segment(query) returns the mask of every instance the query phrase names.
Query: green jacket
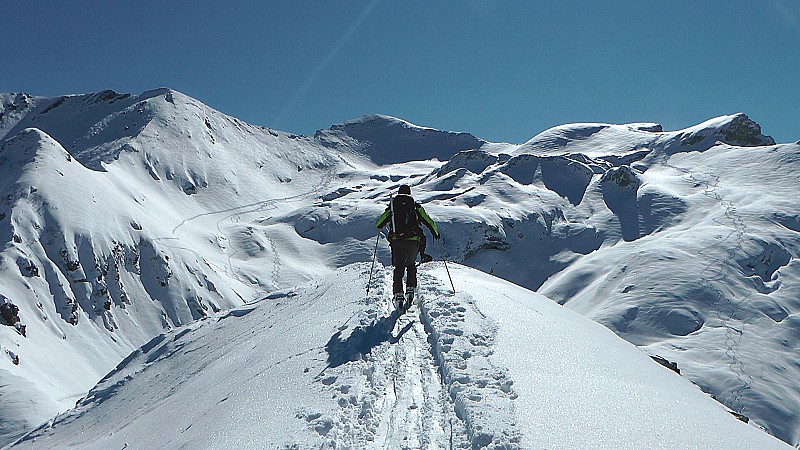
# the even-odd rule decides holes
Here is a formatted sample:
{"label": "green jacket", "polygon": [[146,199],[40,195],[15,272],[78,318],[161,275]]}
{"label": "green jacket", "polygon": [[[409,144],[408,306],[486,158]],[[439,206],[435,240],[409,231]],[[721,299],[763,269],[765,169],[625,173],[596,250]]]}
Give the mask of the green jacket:
{"label": "green jacket", "polygon": [[[435,239],[439,239],[440,235],[435,222],[430,218],[424,209],[419,203],[415,203],[415,208],[418,221],[419,224],[423,224],[428,228]],[[382,228],[391,223],[392,212],[391,207],[387,207],[386,211],[377,219],[376,226],[378,229]],[[419,236],[413,236],[407,240],[419,240]],[[420,227],[420,233],[422,231]]]}

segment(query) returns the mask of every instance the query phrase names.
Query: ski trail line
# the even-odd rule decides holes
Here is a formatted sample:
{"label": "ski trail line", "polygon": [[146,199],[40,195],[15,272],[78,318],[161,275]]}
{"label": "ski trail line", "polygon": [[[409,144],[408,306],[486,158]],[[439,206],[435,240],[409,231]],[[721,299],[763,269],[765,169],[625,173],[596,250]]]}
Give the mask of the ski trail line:
{"label": "ski trail line", "polygon": [[325,172],[320,181],[304,192],[284,197],[268,199],[224,209],[202,213],[183,219],[178,225],[174,227],[171,233],[174,236],[177,230],[182,227],[187,223],[203,217],[221,214],[230,213],[230,214],[220,219],[218,223],[222,222],[233,217],[261,211],[267,208],[272,207],[278,203],[298,201],[317,194],[328,186],[333,178],[335,169],[333,168]]}
{"label": "ski trail line", "polygon": [[[377,446],[384,449],[435,449],[446,448],[447,437],[444,425],[456,416],[452,406],[447,400],[439,375],[439,369],[433,356],[425,329],[419,318],[419,307],[414,305],[404,314],[399,317],[391,335],[397,337],[397,342],[381,349],[378,360],[384,363],[383,371],[389,382],[384,391],[381,420],[378,430]],[[383,301],[384,312],[390,313],[392,308],[387,301]],[[385,276],[385,291],[390,292],[389,276]],[[418,302],[422,299],[418,298],[414,302]]]}
{"label": "ski trail line", "polygon": [[458,449],[469,448],[464,427],[457,429],[461,421],[456,416],[454,405],[442,384],[440,373],[424,324],[419,319],[419,306],[415,305],[401,316],[391,304],[391,269],[376,269],[369,297],[361,300],[363,307],[357,317],[348,320],[349,324],[339,325],[334,344],[329,346],[329,366],[316,378],[337,400],[338,412],[323,429],[327,442],[322,448],[416,449],[434,450],[451,448]]}
{"label": "ski trail line", "polygon": [[[747,225],[737,211],[734,203],[723,198],[719,191],[720,177],[713,174],[698,174],[688,169],[672,165],[665,161],[664,165],[683,174],[687,181],[703,188],[703,195],[722,207],[724,220],[714,218],[713,222],[721,226],[732,228],[729,233],[708,246],[699,250],[697,254],[708,255],[711,260],[700,272],[700,284],[705,286],[714,293],[715,298],[711,303],[715,314],[725,332],[725,354],[729,361],[728,365],[736,380],[736,386],[731,389],[730,398],[723,398],[722,402],[738,414],[744,414],[746,406],[743,400],[746,391],[750,389],[753,380],[739,354],[738,347],[744,333],[745,326],[750,318],[742,317],[744,310],[740,307],[747,297],[736,300],[736,293],[726,295],[715,283],[728,284],[732,274],[731,265],[736,263],[735,257],[738,251],[742,250],[746,237]],[[722,257],[713,256],[714,249],[726,243],[730,244]],[[738,328],[734,322],[739,322]]]}
{"label": "ski trail line", "polygon": [[517,395],[513,387],[513,382],[506,368],[497,365],[494,359],[497,331],[496,323],[478,308],[476,299],[468,292],[452,293],[449,282],[450,274],[445,272],[443,263],[428,263],[419,276],[422,298],[426,299],[421,305],[421,319],[429,336],[435,361],[439,369],[444,389],[456,413],[457,422],[453,422],[453,437],[459,436],[459,442],[466,438],[466,448],[480,449],[486,448],[521,449],[522,434],[517,425],[515,402]]}
{"label": "ski trail line", "polygon": [[[177,239],[177,231],[189,222],[205,217],[226,214],[216,221],[215,227],[217,231],[216,237],[219,248],[224,252],[226,261],[211,262],[194,249],[181,247],[171,247],[193,253],[219,272],[226,273],[253,291],[249,300],[244,300],[244,303],[249,303],[263,297],[263,293],[257,284],[257,280],[248,274],[244,274],[240,268],[234,265],[234,257],[243,251],[232,238],[235,229],[241,226],[242,216],[276,209],[278,204],[297,202],[318,194],[330,185],[335,176],[335,163],[331,161],[331,167],[323,173],[318,182],[306,191],[285,197],[269,199],[229,208],[201,213],[184,219],[171,230],[171,237],[154,238],[158,241]],[[273,266],[270,272],[270,279],[273,291],[281,288],[280,275],[282,264],[279,249],[274,239],[264,229],[262,235],[269,244],[273,259]],[[252,239],[254,230],[250,227],[246,227],[245,234]],[[261,225],[266,225],[273,217],[268,217]]]}

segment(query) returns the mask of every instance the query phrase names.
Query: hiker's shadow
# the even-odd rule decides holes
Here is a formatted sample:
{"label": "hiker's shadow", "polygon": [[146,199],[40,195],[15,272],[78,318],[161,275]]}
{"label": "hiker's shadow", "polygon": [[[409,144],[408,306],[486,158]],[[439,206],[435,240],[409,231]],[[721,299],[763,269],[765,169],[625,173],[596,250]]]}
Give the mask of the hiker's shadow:
{"label": "hiker's shadow", "polygon": [[325,347],[328,357],[328,367],[337,367],[348,362],[360,360],[363,354],[369,354],[373,349],[384,342],[397,343],[400,339],[413,325],[412,320],[402,328],[395,337],[391,334],[401,314],[397,311],[393,311],[388,317],[383,317],[369,325],[354,328],[347,337],[342,338],[342,331],[336,332],[329,340]]}

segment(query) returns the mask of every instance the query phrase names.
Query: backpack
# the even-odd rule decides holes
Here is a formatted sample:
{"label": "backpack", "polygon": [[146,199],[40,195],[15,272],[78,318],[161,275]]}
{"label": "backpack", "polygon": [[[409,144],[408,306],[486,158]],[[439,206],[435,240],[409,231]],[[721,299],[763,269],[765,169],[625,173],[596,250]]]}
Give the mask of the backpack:
{"label": "backpack", "polygon": [[415,199],[408,195],[397,195],[392,200],[390,206],[392,213],[392,225],[390,237],[393,239],[409,239],[418,236],[419,225],[417,216]]}

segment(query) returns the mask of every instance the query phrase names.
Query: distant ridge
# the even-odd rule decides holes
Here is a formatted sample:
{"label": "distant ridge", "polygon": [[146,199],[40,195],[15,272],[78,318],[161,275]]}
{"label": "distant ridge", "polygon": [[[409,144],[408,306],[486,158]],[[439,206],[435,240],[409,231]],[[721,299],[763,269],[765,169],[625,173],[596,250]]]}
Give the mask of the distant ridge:
{"label": "distant ridge", "polygon": [[357,142],[360,150],[376,163],[382,165],[435,158],[444,162],[458,152],[481,147],[486,142],[468,133],[443,131],[415,125],[403,120],[383,115],[367,115],[360,118],[331,126],[328,130],[319,130],[314,137],[324,145],[335,148],[346,142],[350,143]]}

